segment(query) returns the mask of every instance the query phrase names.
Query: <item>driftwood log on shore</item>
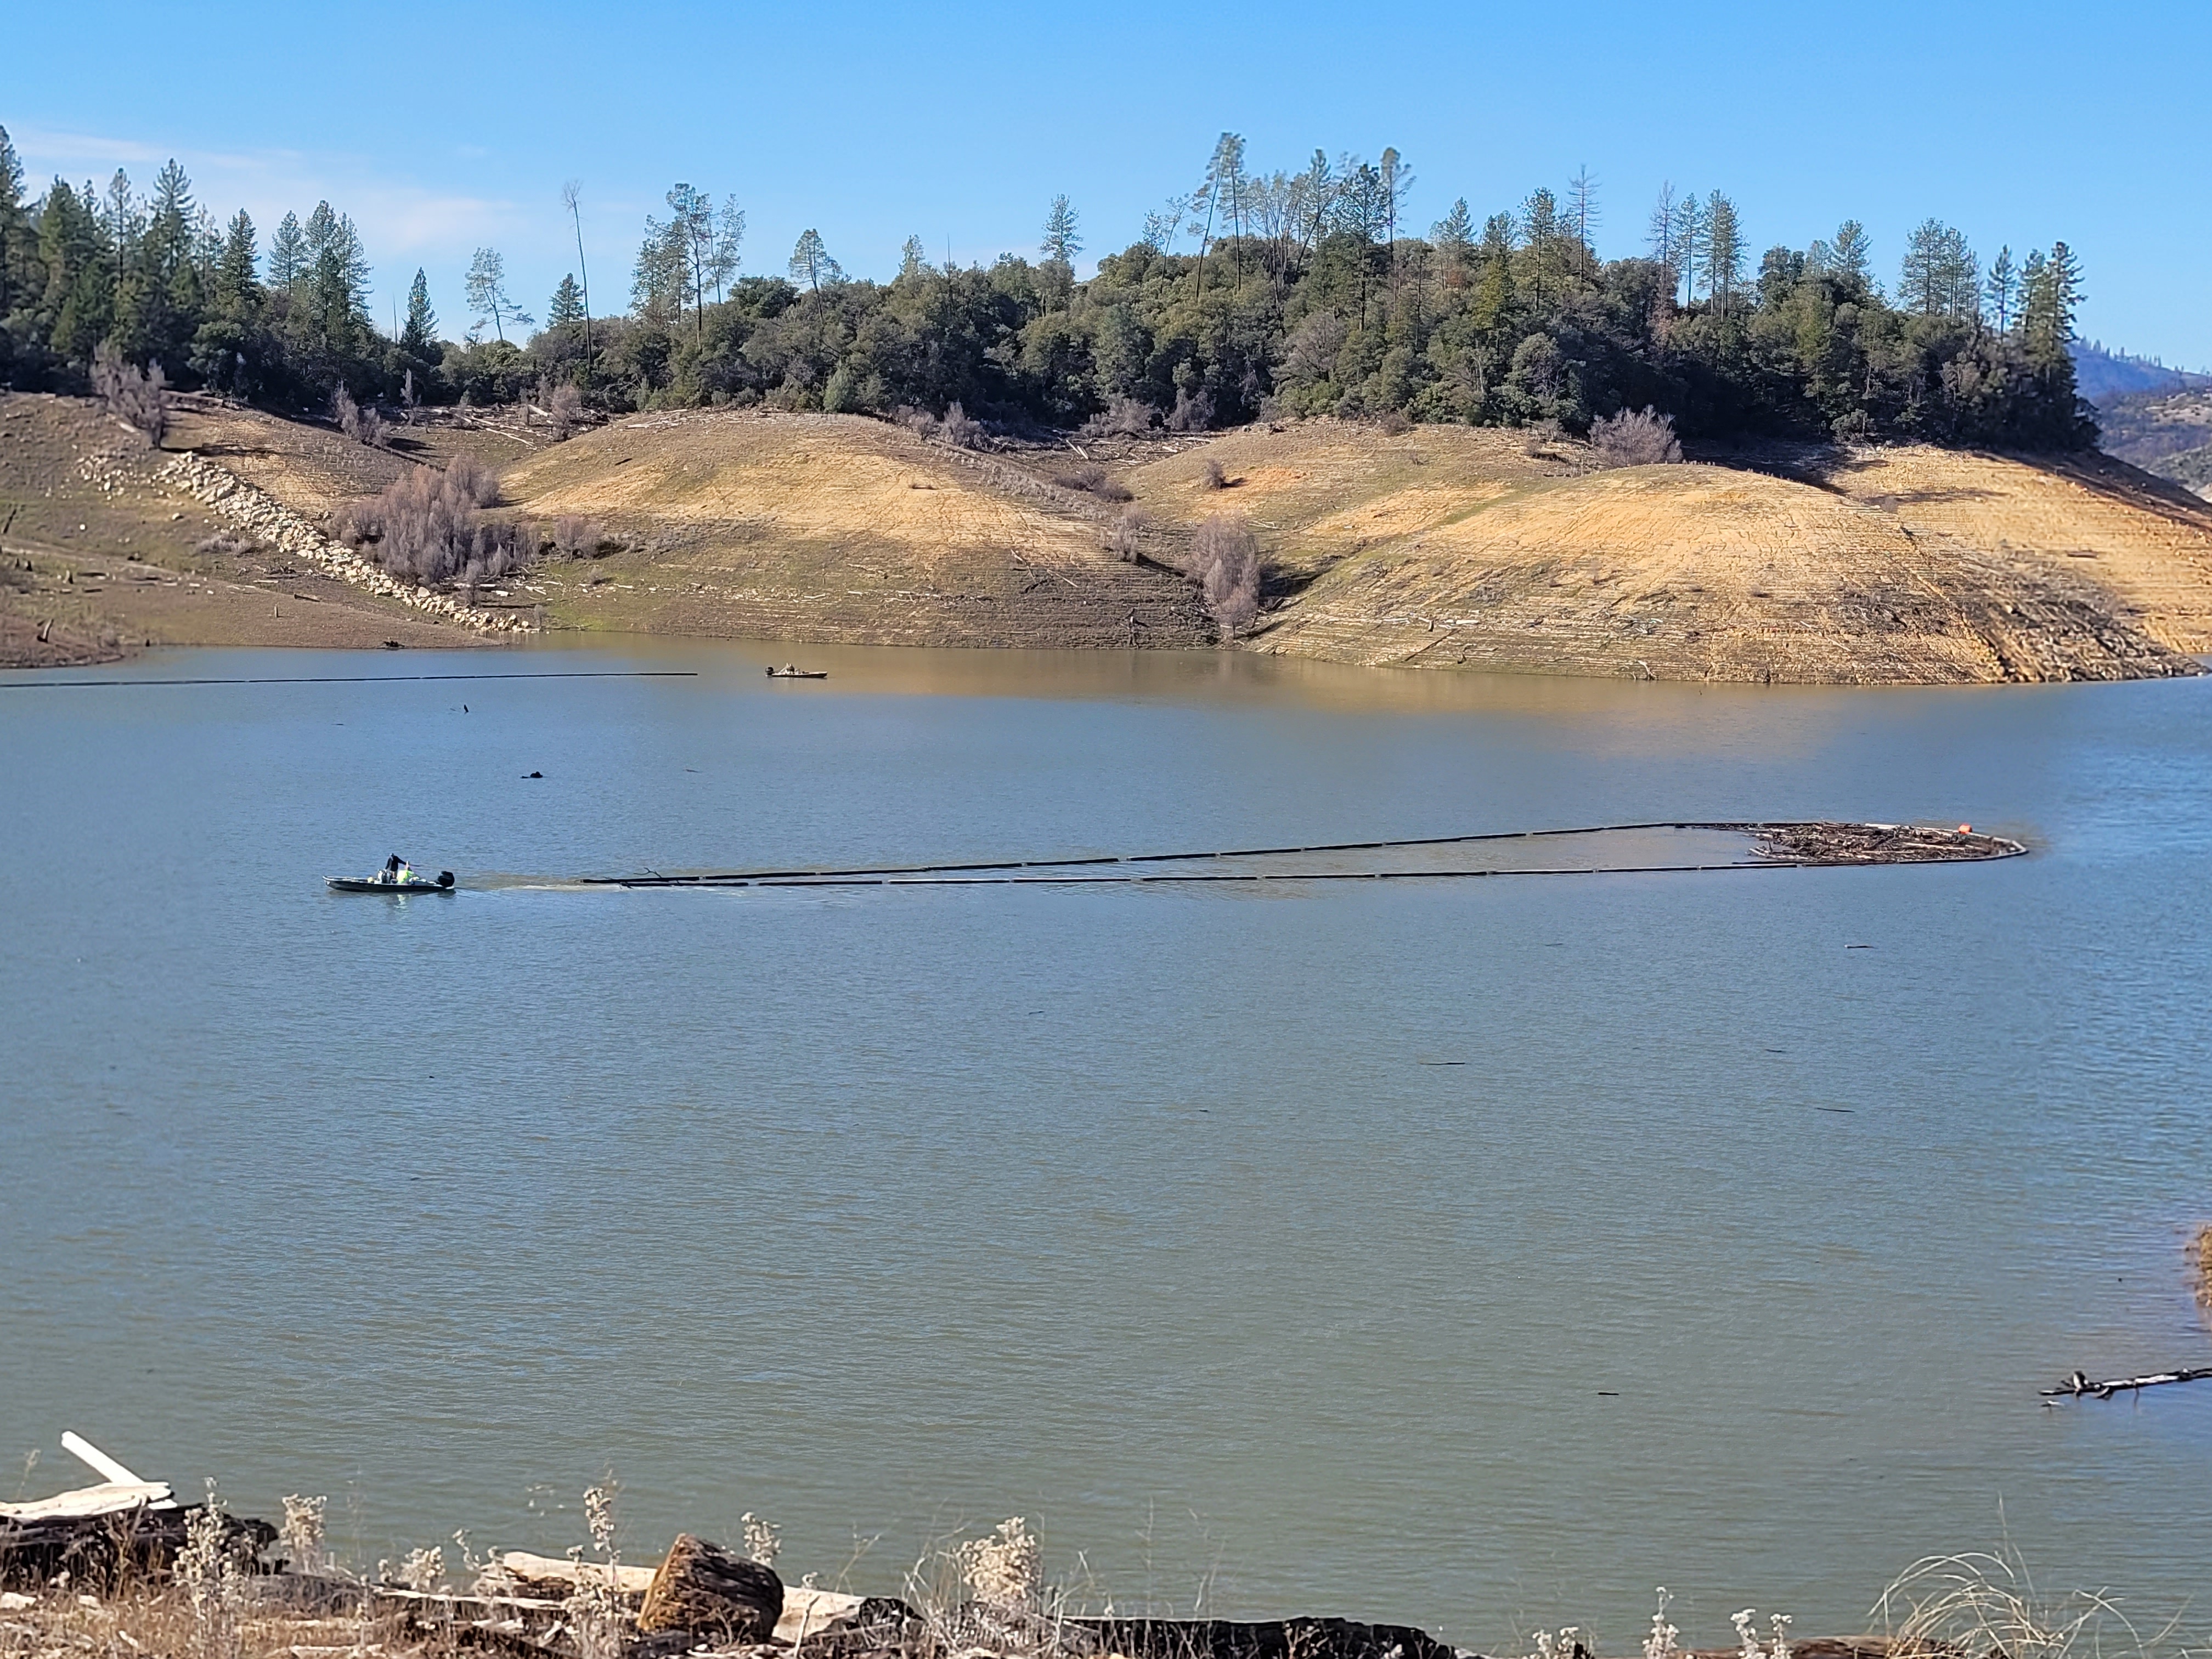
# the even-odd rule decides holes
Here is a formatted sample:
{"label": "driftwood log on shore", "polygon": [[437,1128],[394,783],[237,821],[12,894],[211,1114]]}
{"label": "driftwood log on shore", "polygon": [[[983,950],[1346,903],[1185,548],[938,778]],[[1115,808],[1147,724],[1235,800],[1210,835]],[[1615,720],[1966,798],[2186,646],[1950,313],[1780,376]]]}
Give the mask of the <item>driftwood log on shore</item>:
{"label": "driftwood log on shore", "polygon": [[[65,1572],[70,1582],[95,1588],[117,1585],[134,1577],[167,1575],[186,1540],[188,1522],[204,1505],[156,1507],[143,1502],[88,1516],[62,1514],[0,1516],[0,1588],[28,1589],[47,1585]],[[276,1537],[276,1528],[264,1521],[224,1515],[222,1518],[224,1547],[242,1563],[252,1563]]]}

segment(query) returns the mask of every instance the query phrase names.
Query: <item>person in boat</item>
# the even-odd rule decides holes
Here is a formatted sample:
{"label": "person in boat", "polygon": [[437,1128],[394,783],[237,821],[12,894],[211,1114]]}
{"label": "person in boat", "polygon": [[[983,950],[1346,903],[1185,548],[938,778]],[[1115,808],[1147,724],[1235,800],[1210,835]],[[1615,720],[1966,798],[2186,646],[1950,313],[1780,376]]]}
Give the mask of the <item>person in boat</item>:
{"label": "person in boat", "polygon": [[389,884],[405,884],[416,879],[411,868],[397,853],[388,856],[384,872],[385,880]]}

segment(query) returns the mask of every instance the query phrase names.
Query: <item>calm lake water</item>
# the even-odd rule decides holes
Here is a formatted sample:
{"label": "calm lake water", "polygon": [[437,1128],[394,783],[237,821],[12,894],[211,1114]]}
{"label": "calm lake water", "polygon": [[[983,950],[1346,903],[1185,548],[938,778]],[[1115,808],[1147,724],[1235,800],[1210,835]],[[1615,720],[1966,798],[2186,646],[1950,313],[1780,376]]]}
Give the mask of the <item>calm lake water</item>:
{"label": "calm lake water", "polygon": [[[2077,1365],[2096,1376],[2212,1360],[2181,1267],[2184,1230],[2212,1216],[2211,682],[1933,692],[1735,689],[1391,673],[1261,660],[721,646],[497,654],[165,653],[83,678],[684,668],[697,677],[0,690],[0,1454],[44,1449],[28,1496],[77,1482],[64,1428],[181,1487],[214,1474],[242,1510],[327,1492],[337,1543],[365,1561],[450,1535],[554,1553],[584,1537],[577,1493],[611,1468],[635,1559],[684,1526],[727,1540],[748,1509],[783,1523],[786,1570],[849,1580],[888,1593],[933,1539],[1021,1513],[1044,1535],[1049,1571],[1121,1606],[1383,1616],[1515,1652],[1538,1623],[1578,1622],[1628,1650],[1664,1582],[1687,1640],[1723,1644],[1735,1607],[1790,1611],[1801,1636],[1856,1630],[1889,1577],[1922,1553],[2012,1545],[2050,1585],[2110,1585],[2149,1617],[2212,1585],[2212,1384],[2045,1409],[2035,1392]],[[1966,822],[2032,841],[2034,857],[1982,866],[1279,885],[679,892],[564,890],[574,874],[1225,848],[1668,818],[1820,817]],[[435,901],[331,896],[320,880],[399,851],[465,888]],[[759,668],[797,655],[835,678],[776,685]]]}

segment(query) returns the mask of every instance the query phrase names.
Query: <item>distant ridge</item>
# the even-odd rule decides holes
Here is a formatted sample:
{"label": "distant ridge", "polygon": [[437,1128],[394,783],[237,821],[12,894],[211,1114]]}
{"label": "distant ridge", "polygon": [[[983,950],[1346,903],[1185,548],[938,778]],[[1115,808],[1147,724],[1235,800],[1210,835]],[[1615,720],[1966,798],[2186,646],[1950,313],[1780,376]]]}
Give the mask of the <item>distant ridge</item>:
{"label": "distant ridge", "polygon": [[2101,405],[2116,398],[2142,392],[2166,392],[2212,387],[2212,374],[2170,368],[2154,357],[2144,357],[2107,348],[2099,342],[2077,340],[2071,345],[2079,394],[2090,403]]}

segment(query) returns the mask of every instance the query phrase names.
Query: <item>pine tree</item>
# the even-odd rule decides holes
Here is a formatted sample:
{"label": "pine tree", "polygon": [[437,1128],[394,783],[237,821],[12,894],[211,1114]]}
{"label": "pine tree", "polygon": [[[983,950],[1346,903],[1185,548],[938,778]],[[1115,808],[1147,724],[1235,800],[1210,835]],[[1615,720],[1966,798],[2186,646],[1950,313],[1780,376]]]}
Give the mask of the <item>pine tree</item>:
{"label": "pine tree", "polygon": [[1709,192],[1705,210],[1704,270],[1708,297],[1725,313],[1730,307],[1742,277],[1744,243],[1733,200],[1719,191]]}
{"label": "pine tree", "polygon": [[1082,249],[1083,242],[1078,229],[1079,216],[1070,204],[1070,199],[1064,192],[1053,198],[1043,228],[1041,252],[1046,260],[1072,267],[1075,255]]}
{"label": "pine tree", "polygon": [[547,328],[558,329],[580,325],[585,316],[581,292],[572,273],[564,276],[550,299],[547,318]]}
{"label": "pine tree", "polygon": [[1671,181],[1664,181],[1647,222],[1648,245],[1652,259],[1667,270],[1670,277],[1680,271],[1675,249],[1677,200]]}
{"label": "pine tree", "polygon": [[1871,276],[1870,241],[1861,222],[1848,219],[1839,225],[1833,243],[1816,240],[1808,252],[1808,261],[1812,267],[1844,281],[1854,283],[1869,293],[1875,292]]}
{"label": "pine tree", "polygon": [[311,263],[305,234],[296,214],[287,211],[272,239],[269,258],[268,282],[272,289],[290,290],[308,274]]}
{"label": "pine tree", "polygon": [[1706,228],[1704,207],[1695,191],[1686,194],[1677,207],[1674,243],[1683,288],[1683,305],[1694,303]]}
{"label": "pine tree", "polygon": [[[0,322],[3,322],[17,301],[18,268],[27,263],[28,225],[22,198],[24,176],[19,157],[4,127],[0,127]],[[5,351],[5,341],[0,341],[0,351]]]}
{"label": "pine tree", "polygon": [[689,184],[678,182],[667,191],[665,198],[672,213],[664,234],[680,252],[679,267],[686,295],[690,301],[698,337],[703,342],[703,307],[715,241],[713,204],[707,193]]}
{"label": "pine tree", "polygon": [[1540,304],[1550,283],[1561,229],[1556,197],[1547,188],[1540,187],[1525,198],[1521,215],[1521,228],[1530,255],[1531,296]]}
{"label": "pine tree", "polygon": [[465,291],[470,306],[480,320],[488,319],[493,323],[496,337],[504,343],[504,323],[510,320],[528,327],[535,319],[510,298],[506,291],[503,256],[495,249],[480,246],[476,251],[465,279]]}
{"label": "pine tree", "polygon": [[1465,198],[1457,198],[1445,218],[1431,227],[1430,239],[1440,256],[1442,268],[1440,275],[1447,285],[1455,286],[1464,279],[1464,273],[1472,251],[1474,234],[1472,218]]}
{"label": "pine tree", "polygon": [[401,346],[412,356],[427,359],[434,354],[437,339],[438,323],[429,299],[425,272],[419,267],[410,283],[404,320],[400,338]]}
{"label": "pine tree", "polygon": [[909,235],[902,246],[898,280],[902,281],[916,277],[926,272],[928,267],[927,252],[918,235]]}
{"label": "pine tree", "polygon": [[725,289],[734,282],[741,264],[741,252],[747,226],[746,215],[733,195],[726,195],[716,221],[708,270],[714,289],[717,304],[723,300]]}
{"label": "pine tree", "polygon": [[38,211],[39,258],[46,275],[42,307],[52,314],[48,343],[64,360],[88,364],[95,346],[107,336],[112,315],[113,287],[110,273],[111,256],[96,206],[99,196],[88,179],[78,191],[58,177]]}
{"label": "pine tree", "polygon": [[326,201],[319,203],[307,223],[306,240],[313,258],[305,279],[307,304],[307,324],[313,373],[325,381],[336,379],[360,352],[372,327],[368,309],[369,268],[360,237],[349,216],[337,215]]}
{"label": "pine tree", "polygon": [[1978,264],[1962,233],[1930,217],[1911,232],[1900,275],[1899,301],[1905,307],[1925,316],[1975,316],[1979,311]]}
{"label": "pine tree", "polygon": [[2008,332],[2014,320],[2019,280],[2008,245],[2001,247],[1990,266],[1983,290],[1993,316],[1995,327],[2000,334]]}
{"label": "pine tree", "polygon": [[244,311],[258,300],[256,229],[249,215],[241,209],[231,219],[214,275],[211,295],[217,307]]}
{"label": "pine tree", "polygon": [[1591,175],[1586,165],[1580,167],[1573,179],[1570,180],[1565,210],[1565,220],[1584,248],[1594,252],[1593,234],[1601,220],[1597,198],[1598,179]]}
{"label": "pine tree", "polygon": [[834,284],[842,281],[843,273],[837,262],[828,254],[824,243],[817,230],[810,228],[801,234],[787,262],[787,271],[794,283],[804,283],[811,291],[817,291],[824,283]]}
{"label": "pine tree", "polygon": [[2067,243],[2058,242],[2047,255],[2031,252],[2025,265],[2021,320],[2023,341],[2032,362],[2046,373],[2064,363],[2070,380],[2070,345],[2075,338],[2075,318],[2082,294],[2079,266]]}

